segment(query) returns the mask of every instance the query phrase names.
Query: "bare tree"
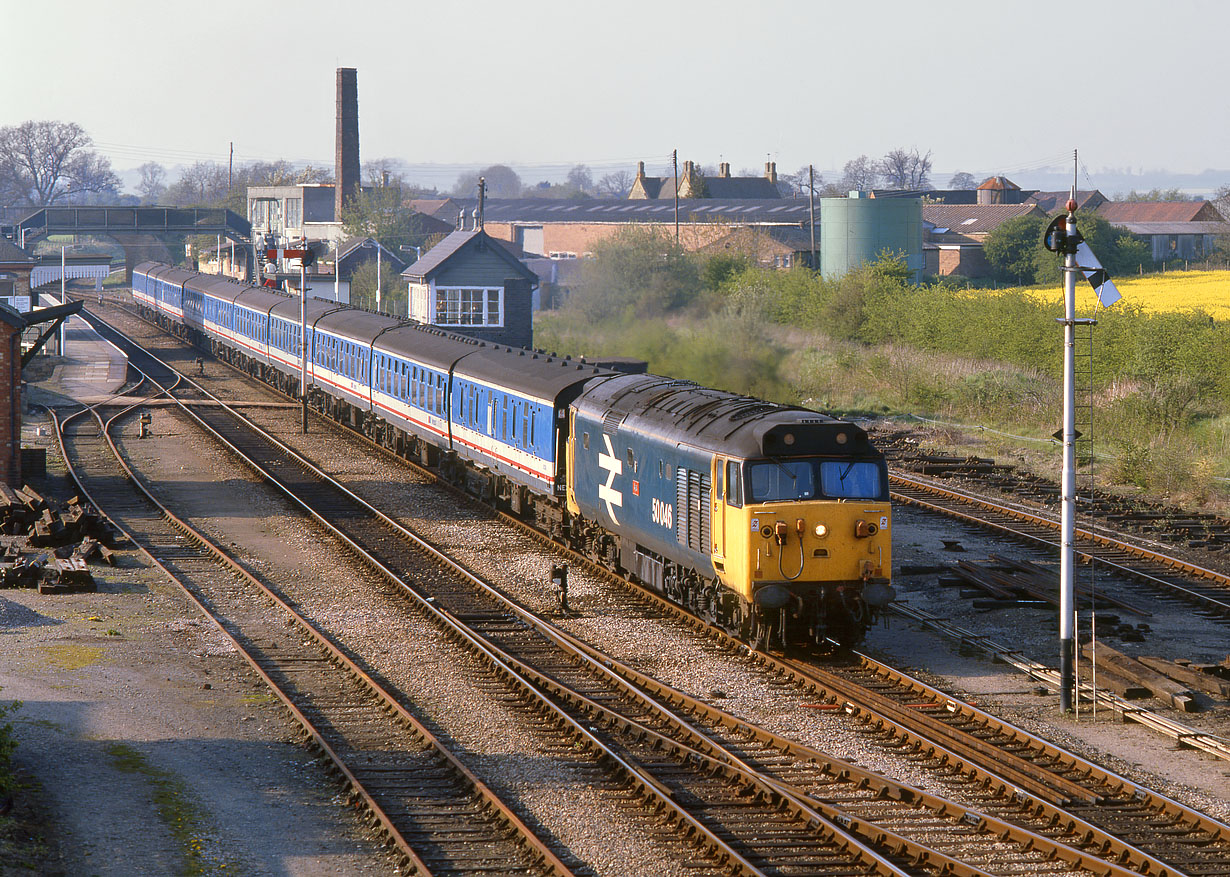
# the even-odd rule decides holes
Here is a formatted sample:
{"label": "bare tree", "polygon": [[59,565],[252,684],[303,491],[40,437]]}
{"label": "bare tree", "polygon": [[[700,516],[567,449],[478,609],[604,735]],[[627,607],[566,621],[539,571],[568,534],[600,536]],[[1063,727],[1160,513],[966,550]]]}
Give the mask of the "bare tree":
{"label": "bare tree", "polygon": [[952,190],[972,190],[977,188],[978,182],[974,176],[967,172],[958,172],[953,175],[948,184],[948,188]]}
{"label": "bare tree", "polygon": [[138,168],[140,175],[140,180],[136,188],[143,204],[155,204],[166,191],[166,170],[160,163],[150,161],[145,163]]}
{"label": "bare tree", "polygon": [[[221,202],[228,197],[228,171],[226,167],[212,162],[196,162],[182,172],[180,178],[167,189],[165,198],[169,203],[178,206],[212,206]],[[262,184],[254,181],[255,185]]]}
{"label": "bare tree", "polygon": [[118,192],[120,181],[111,169],[109,160],[89,149],[94,143],[85,130],[75,123],[52,121],[26,121],[20,125],[0,128],[0,174],[10,197],[23,203],[45,206],[77,194]]}
{"label": "bare tree", "polygon": [[596,186],[597,194],[613,198],[625,198],[631,190],[636,178],[634,174],[628,171],[616,171],[605,175],[599,180]]}
{"label": "bare tree", "polygon": [[[799,166],[795,174],[779,174],[777,186],[783,197],[803,198],[808,196],[811,182],[811,166]],[[814,174],[814,192],[819,195],[826,189],[826,185],[821,174]]]}
{"label": "bare tree", "polygon": [[862,155],[849,161],[843,167],[842,187],[847,190],[867,191],[875,188],[879,180],[880,174],[878,163],[870,159],[866,155]]}
{"label": "bare tree", "polygon": [[568,185],[583,193],[588,193],[593,191],[594,186],[591,170],[584,164],[576,164],[569,172],[566,179]]}
{"label": "bare tree", "polygon": [[898,148],[886,154],[879,164],[878,170],[886,185],[891,189],[914,190],[927,188],[930,184],[929,177],[931,169],[931,151],[924,156],[920,155],[916,148],[909,151]]}

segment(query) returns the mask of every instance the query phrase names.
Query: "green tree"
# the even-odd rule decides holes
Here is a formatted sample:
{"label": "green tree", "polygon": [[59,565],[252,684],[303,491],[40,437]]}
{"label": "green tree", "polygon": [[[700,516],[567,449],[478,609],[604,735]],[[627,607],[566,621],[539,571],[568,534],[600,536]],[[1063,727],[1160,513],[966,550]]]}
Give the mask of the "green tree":
{"label": "green tree", "polygon": [[[377,310],[376,290],[377,286],[377,261],[373,258],[356,267],[350,278],[350,301],[356,306],[373,311]],[[406,315],[407,286],[386,261],[380,274],[380,312],[389,314]]]}
{"label": "green tree", "polygon": [[997,278],[1002,281],[1030,285],[1035,284],[1042,235],[1049,220],[1043,217],[1030,215],[1014,218],[1004,223],[990,233],[984,242],[983,251]]}
{"label": "green tree", "polygon": [[700,293],[701,283],[697,261],[682,249],[671,236],[661,230],[642,227],[629,227],[593,246],[594,259],[585,261],[580,282],[574,286],[568,307],[578,310],[589,320],[598,321],[633,316],[641,318],[658,316],[685,305]]}
{"label": "green tree", "polygon": [[483,178],[486,184],[488,197],[499,198],[516,198],[521,196],[523,187],[520,177],[514,170],[506,165],[496,164],[479,171],[466,173],[460,175],[452,193],[460,197],[476,197],[479,178]]}
{"label": "green tree", "polygon": [[340,217],[345,233],[353,237],[372,237],[392,252],[399,253],[402,246],[423,245],[424,232],[420,214],[408,207],[403,206],[400,190],[392,187],[380,187],[363,190],[344,206]]}
{"label": "green tree", "polygon": [[[1076,225],[1084,240],[1103,266],[1113,277],[1137,273],[1139,266],[1151,261],[1147,246],[1125,230],[1116,227],[1097,213],[1082,210],[1076,213]],[[1060,284],[1062,280],[1062,257],[1046,250],[1042,244],[1040,231],[1037,241],[1035,282],[1043,284]]]}

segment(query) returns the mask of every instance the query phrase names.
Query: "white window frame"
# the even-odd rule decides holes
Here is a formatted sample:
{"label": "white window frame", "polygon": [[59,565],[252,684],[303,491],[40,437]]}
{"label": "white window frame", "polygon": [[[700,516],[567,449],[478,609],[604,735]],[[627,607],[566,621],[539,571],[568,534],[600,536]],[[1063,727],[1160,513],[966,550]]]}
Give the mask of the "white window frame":
{"label": "white window frame", "polygon": [[[431,298],[431,321],[433,325],[455,327],[504,328],[504,287],[476,286],[450,286],[433,288]],[[461,317],[461,303],[463,296],[467,293],[483,293],[481,322],[462,322]],[[456,320],[440,319],[440,303],[447,300],[448,294],[458,292],[458,307]],[[493,292],[496,297],[497,313],[496,322],[490,320],[490,296]]]}

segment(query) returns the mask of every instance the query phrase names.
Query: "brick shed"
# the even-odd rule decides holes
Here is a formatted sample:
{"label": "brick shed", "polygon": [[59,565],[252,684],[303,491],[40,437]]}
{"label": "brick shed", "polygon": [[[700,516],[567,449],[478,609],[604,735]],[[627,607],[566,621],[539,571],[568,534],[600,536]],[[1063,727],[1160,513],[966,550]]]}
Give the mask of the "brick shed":
{"label": "brick shed", "polygon": [[14,488],[22,486],[21,457],[21,375],[22,371],[21,336],[26,324],[21,314],[5,305],[0,304],[0,382],[2,389],[0,408],[0,465],[5,483]]}

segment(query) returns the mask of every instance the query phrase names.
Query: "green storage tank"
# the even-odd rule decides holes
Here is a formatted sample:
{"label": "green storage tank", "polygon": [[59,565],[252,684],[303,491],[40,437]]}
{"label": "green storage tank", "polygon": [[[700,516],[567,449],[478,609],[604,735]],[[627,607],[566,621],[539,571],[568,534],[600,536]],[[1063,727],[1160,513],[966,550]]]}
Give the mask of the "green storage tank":
{"label": "green storage tank", "polygon": [[820,198],[820,268],[826,278],[838,278],[864,264],[876,261],[885,249],[904,256],[907,266],[912,269],[916,282],[920,277],[923,266],[921,198],[870,198],[859,192],[851,192],[848,198]]}

